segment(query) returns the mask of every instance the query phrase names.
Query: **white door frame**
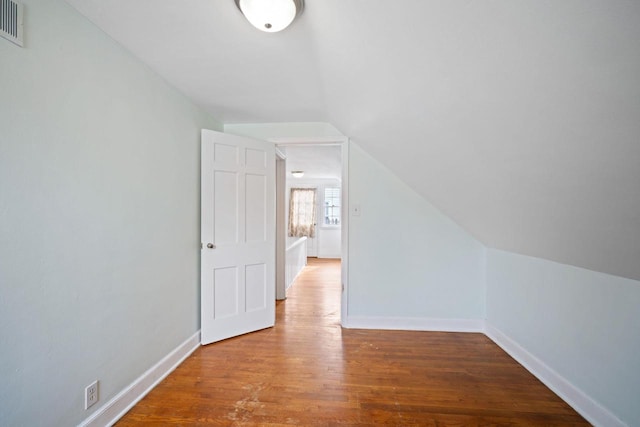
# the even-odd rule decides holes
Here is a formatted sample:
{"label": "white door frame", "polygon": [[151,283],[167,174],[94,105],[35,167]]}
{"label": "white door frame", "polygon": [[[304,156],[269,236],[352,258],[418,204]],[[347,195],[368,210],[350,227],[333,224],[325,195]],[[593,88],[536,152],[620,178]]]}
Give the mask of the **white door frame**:
{"label": "white door frame", "polygon": [[[341,317],[340,321],[342,326],[347,327],[346,322],[348,318],[348,301],[349,297],[348,286],[348,271],[349,267],[348,258],[349,215],[350,211],[349,206],[349,187],[348,183],[349,171],[349,139],[346,137],[313,137],[306,138],[288,137],[280,138],[267,138],[268,141],[276,144],[276,149],[278,152],[278,146],[298,146],[339,145],[341,149],[342,174],[341,179],[341,193],[342,197],[341,220],[341,280],[342,284],[341,303]],[[282,232],[276,231],[276,247],[278,251],[283,251],[275,257],[285,257],[286,246],[284,241],[285,236],[283,227]],[[286,175],[282,181],[276,180],[276,193],[278,185],[286,185]],[[280,284],[276,281],[276,293]],[[284,278],[281,285],[284,286]],[[278,243],[279,238],[282,241]],[[277,272],[278,266],[275,267]]]}
{"label": "white door frame", "polygon": [[286,232],[285,204],[286,180],[286,157],[281,150],[276,147],[275,151],[276,155],[276,300],[282,300],[286,298],[286,252],[285,236]]}

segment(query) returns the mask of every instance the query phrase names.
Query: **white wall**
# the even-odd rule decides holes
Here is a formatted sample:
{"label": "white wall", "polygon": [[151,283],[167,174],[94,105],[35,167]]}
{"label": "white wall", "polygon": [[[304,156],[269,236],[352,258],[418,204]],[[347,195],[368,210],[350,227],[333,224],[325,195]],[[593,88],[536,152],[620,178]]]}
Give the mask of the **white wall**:
{"label": "white wall", "polygon": [[[74,426],[199,329],[199,133],[202,126],[219,130],[220,126],[65,3],[59,0],[25,0],[26,18],[24,50],[0,38],[0,284],[0,426]],[[90,411],[83,411],[83,388],[95,379],[100,379],[100,403]]]}
{"label": "white wall", "polygon": [[[317,188],[316,201],[318,205],[316,215],[316,235],[315,239],[316,251],[317,258],[341,258],[341,231],[340,226],[331,226],[327,227],[323,225],[322,207],[324,187],[341,187],[340,181],[335,179],[305,179],[287,178],[285,199],[286,197],[285,217],[287,220],[287,229],[288,223],[290,192],[291,188]],[[312,243],[312,238],[307,240]]]}
{"label": "white wall", "polygon": [[630,426],[640,425],[640,407],[637,402],[640,391],[640,282],[535,258],[489,249],[487,257],[487,322],[528,351],[557,373]]}
{"label": "white wall", "polygon": [[339,259],[341,256],[341,230],[340,226],[335,226],[330,228],[321,226],[321,235],[318,246],[318,258],[326,258]]}
{"label": "white wall", "polygon": [[250,137],[258,139],[283,138],[306,138],[311,137],[317,140],[323,138],[341,138],[345,136],[329,123],[323,122],[293,122],[291,123],[265,123],[243,124],[224,124],[224,131],[228,133]]}
{"label": "white wall", "polygon": [[[349,155],[349,199],[350,207],[349,230],[349,320],[351,324],[358,318],[358,325],[375,324],[377,319],[409,318],[428,329],[433,319],[481,321],[485,316],[485,248],[406,185],[381,164],[366,153],[356,143],[351,143]],[[360,205],[360,216],[353,216],[353,208]],[[409,323],[399,320],[398,326],[405,327]]]}

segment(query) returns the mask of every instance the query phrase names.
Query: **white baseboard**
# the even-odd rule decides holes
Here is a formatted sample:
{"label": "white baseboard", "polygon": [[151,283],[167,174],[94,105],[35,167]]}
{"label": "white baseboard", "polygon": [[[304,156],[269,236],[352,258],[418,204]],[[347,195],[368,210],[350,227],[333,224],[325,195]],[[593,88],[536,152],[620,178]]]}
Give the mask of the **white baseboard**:
{"label": "white baseboard", "polygon": [[194,350],[200,346],[200,330],[172,351],[109,401],[101,407],[88,418],[81,423],[78,427],[96,427],[111,426],[118,420],[188,357]]}
{"label": "white baseboard", "polygon": [[595,426],[618,427],[626,427],[626,424],[567,380],[498,329],[486,323],[485,328],[485,334],[511,356],[579,413],[589,422]]}
{"label": "white baseboard", "polygon": [[407,330],[424,331],[459,332],[484,332],[484,320],[474,319],[451,319],[429,318],[388,317],[352,316],[348,316],[347,319],[343,319],[342,326],[346,328],[361,329]]}

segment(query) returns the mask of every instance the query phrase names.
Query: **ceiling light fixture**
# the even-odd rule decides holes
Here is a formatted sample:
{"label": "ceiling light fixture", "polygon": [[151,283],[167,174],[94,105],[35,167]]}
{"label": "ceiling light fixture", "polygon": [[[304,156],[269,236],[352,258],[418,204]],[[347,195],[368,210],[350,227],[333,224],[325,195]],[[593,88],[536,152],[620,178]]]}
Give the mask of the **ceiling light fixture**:
{"label": "ceiling light fixture", "polygon": [[294,171],[291,171],[292,176],[296,178],[300,178],[304,176],[304,171],[298,170]]}
{"label": "ceiling light fixture", "polygon": [[297,16],[301,14],[304,6],[304,0],[235,0],[236,5],[250,23],[259,30],[267,32],[277,32],[282,30],[289,26]]}

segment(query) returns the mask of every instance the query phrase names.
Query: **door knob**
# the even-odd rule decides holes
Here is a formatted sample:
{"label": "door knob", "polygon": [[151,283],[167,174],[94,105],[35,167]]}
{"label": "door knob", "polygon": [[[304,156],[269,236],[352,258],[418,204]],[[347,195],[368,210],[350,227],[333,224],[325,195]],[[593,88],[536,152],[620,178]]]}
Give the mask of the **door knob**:
{"label": "door knob", "polygon": [[207,248],[211,249],[215,249],[215,245],[211,243],[208,243],[207,246]]}

